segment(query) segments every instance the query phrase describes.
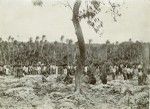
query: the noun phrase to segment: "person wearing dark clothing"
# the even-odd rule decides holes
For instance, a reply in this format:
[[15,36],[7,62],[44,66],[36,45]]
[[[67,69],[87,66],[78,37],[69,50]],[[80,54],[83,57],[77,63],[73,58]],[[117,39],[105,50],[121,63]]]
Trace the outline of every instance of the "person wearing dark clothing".
[[95,85],[96,83],[96,79],[93,74],[89,74],[88,77],[89,75],[89,84]]
[[100,77],[101,80],[103,84],[107,84],[107,75],[106,71],[106,67],[105,63],[102,67],[102,71]]
[[71,77],[69,72],[67,72],[67,74],[64,80],[64,83],[67,84],[72,84],[73,82],[73,78]]

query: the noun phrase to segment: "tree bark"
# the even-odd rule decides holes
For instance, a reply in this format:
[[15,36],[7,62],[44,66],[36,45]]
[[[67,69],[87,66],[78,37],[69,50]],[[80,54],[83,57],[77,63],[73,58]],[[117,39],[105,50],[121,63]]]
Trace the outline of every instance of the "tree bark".
[[142,84],[146,85],[144,84],[148,84],[145,82],[147,81],[147,77],[149,64],[149,45],[147,44],[145,44],[143,50],[143,71],[144,69],[143,74],[142,81],[143,79]]
[[79,50],[79,55],[77,59],[77,70],[75,74],[75,91],[80,93],[80,88],[81,78],[81,74],[82,74],[84,70],[85,58],[85,44],[83,35],[81,26],[80,25],[79,16],[78,18],[79,14],[79,9],[81,4],[81,0],[76,0],[73,8],[73,12],[72,21],[75,29],[75,33],[77,37]]

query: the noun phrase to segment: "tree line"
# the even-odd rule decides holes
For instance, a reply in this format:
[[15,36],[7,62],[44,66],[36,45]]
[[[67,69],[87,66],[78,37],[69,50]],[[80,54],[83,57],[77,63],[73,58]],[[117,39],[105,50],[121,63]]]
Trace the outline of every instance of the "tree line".
[[[1,37],[0,40],[0,62],[1,64],[20,65],[33,65],[39,63],[37,62],[41,62],[45,64],[66,65],[76,65],[77,56],[79,52],[77,42],[73,42],[73,40],[72,39],[68,39],[64,40],[66,38],[62,35],[60,38],[60,41],[50,42],[46,40],[46,35],[40,36],[42,37],[37,36],[34,41],[33,38],[29,38],[28,42],[24,42],[18,41],[11,36],[7,37],[9,39],[4,41]],[[90,38],[89,41],[86,45],[85,43],[86,51],[86,64],[93,62],[98,63],[105,60],[110,60],[116,62],[120,60],[131,62],[138,62],[142,61],[142,54],[143,46],[145,43],[138,41],[134,42],[130,39],[127,41],[120,43],[116,41],[116,43],[112,43],[108,40],[107,39],[106,43],[100,44],[94,44]]]

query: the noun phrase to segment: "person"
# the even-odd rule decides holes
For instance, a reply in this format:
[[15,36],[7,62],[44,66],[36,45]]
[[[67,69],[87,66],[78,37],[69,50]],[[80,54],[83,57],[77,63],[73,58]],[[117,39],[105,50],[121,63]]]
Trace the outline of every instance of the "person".
[[133,68],[134,76],[134,77],[138,77],[138,68],[135,64],[134,66],[134,70]]
[[116,65],[114,66],[115,72],[115,73],[116,78],[119,74],[119,69],[118,65]]
[[123,74],[123,64],[120,64],[118,68],[119,75]]
[[107,84],[107,77],[106,66],[105,63],[102,67],[102,73],[100,74],[100,78],[103,84]]
[[25,75],[29,74],[29,72],[27,71],[29,71],[27,66],[25,66],[22,68]]
[[16,65],[16,73],[15,77],[16,77],[20,78],[24,76],[23,69],[22,71],[21,65]]
[[143,73],[141,69],[138,69],[138,84],[141,85],[142,85],[143,77]]
[[139,73],[138,74],[138,84],[140,85],[144,85],[148,83],[146,83],[147,77],[146,73],[144,73],[144,69],[138,69]]
[[65,76],[64,83],[67,84],[72,84],[73,82],[73,78],[71,77],[69,72],[64,72],[67,73],[66,78]]
[[41,66],[39,64],[36,68],[37,72],[37,74],[41,74]]
[[96,77],[95,79],[94,74],[90,73],[87,72],[89,78],[89,82],[87,83],[94,85],[96,84]]
[[94,64],[94,63],[91,62],[87,69],[87,73],[86,73],[89,79],[88,78],[88,83],[94,85],[96,84],[96,79],[93,73],[97,70],[94,68],[96,68]]
[[112,66],[112,76],[113,80],[115,80],[116,72],[116,66]]
[[3,65],[0,65],[0,75],[4,75],[5,74],[4,71]]
[[134,68],[132,66],[130,69],[130,79],[133,79],[134,72]]
[[47,69],[48,69],[46,65],[42,65],[41,68],[41,74],[45,76],[49,75],[48,74]]
[[124,80],[127,80],[127,67],[128,66],[124,65],[123,70],[123,74]]
[[129,66],[128,65],[126,69],[127,75],[127,79],[130,79],[131,77],[131,71]]
[[3,67],[6,75],[10,75],[10,69],[8,65],[6,65]]
[[88,67],[86,66],[85,65],[84,72],[87,73]]

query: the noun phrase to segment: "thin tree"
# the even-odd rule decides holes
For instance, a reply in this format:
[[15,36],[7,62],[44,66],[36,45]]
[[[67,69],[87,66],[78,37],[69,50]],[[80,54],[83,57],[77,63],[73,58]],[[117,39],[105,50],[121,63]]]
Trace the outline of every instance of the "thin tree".
[[88,59],[89,57],[88,61],[90,58],[90,61],[92,56],[91,49],[91,45],[93,40],[91,39],[87,40],[89,41],[88,54]]
[[[104,5],[107,3],[101,1],[95,0],[85,1],[79,0],[75,0],[75,3],[73,5],[73,9],[72,7],[68,2],[64,5],[70,8],[72,12],[72,22],[74,26],[76,36],[77,36],[79,52],[77,60],[77,70],[75,76],[75,91],[78,93],[82,92],[81,91],[81,86],[80,88],[81,80],[81,75],[83,72],[85,63],[85,59],[86,51],[84,38],[81,26],[80,24],[82,19],[83,19],[87,20],[87,24],[89,24],[94,30],[97,34],[102,35],[101,33],[101,29],[103,26],[103,22],[97,17],[98,13],[100,13],[102,11],[102,7],[104,6],[108,6],[107,8],[108,10],[104,13],[108,12],[106,13],[110,12],[115,22],[116,21],[117,21],[116,17],[121,15],[118,10],[118,9],[120,6],[120,4],[116,2],[117,3],[113,3],[110,1],[107,2],[108,5]],[[44,3],[40,0],[36,0],[32,3],[36,6],[40,6]],[[81,3],[83,3],[87,6],[83,9],[81,9]]]
[[45,42],[46,35],[42,35],[42,38],[40,42],[41,47],[40,50],[41,48],[40,54],[43,59],[43,49]]
[[149,64],[150,60],[149,62],[150,58],[149,60],[150,54],[149,48],[150,49],[148,44],[147,43],[143,45],[143,73],[141,81],[138,82],[142,85],[146,85],[147,83],[147,77]]
[[60,59],[62,59],[64,51],[63,49],[63,45],[65,36],[63,35],[62,34],[60,38],[61,46],[59,49],[60,49]]

